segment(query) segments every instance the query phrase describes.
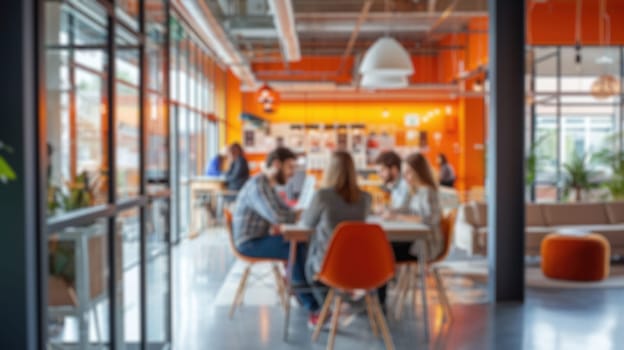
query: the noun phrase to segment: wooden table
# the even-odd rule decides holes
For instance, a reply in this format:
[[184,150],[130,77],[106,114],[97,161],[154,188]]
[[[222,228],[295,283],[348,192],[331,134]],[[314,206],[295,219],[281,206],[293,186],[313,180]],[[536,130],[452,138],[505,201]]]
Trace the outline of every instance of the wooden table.
[[203,176],[201,177],[195,177],[189,180],[190,188],[190,202],[191,218],[190,225],[191,223],[190,237],[192,238],[198,236],[201,227],[197,227],[197,199],[203,194],[213,194],[222,192],[225,188],[225,177],[215,177]]
[[[426,242],[430,229],[426,225],[419,223],[392,221],[383,221],[379,218],[373,217],[366,221],[370,223],[377,223],[383,228],[391,242],[415,242],[418,253],[418,257],[420,261],[428,261],[428,251]],[[314,230],[306,227],[300,224],[286,224],[281,227],[282,234],[285,240],[289,241],[290,247],[288,262],[286,285],[289,295],[293,292],[291,281],[294,263],[296,259],[298,243],[308,242]],[[428,343],[429,337],[429,322],[426,289],[426,271],[425,264],[418,264],[421,282],[420,286],[421,290],[421,298],[423,306],[423,319],[425,326],[425,339]],[[290,302],[286,303],[284,330],[284,340],[287,341],[290,315]]]

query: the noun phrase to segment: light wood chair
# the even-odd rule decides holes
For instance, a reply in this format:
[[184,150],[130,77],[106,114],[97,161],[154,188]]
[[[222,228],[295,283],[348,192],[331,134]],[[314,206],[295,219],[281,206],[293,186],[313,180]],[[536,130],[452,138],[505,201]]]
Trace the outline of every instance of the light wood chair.
[[251,257],[241,254],[235,244],[233,235],[232,224],[233,219],[231,211],[228,209],[224,209],[225,220],[229,238],[230,245],[232,252],[237,259],[247,264],[237,288],[229,313],[229,317],[232,318],[236,310],[242,303],[249,278],[252,274],[252,270],[255,265],[259,263],[270,263],[272,272],[276,281],[278,296],[282,307],[286,308],[286,303],[288,303],[289,299],[286,285],[279,269],[279,264],[284,264],[288,261],[282,259],[260,258]]
[[[443,308],[443,322],[452,321],[452,311],[447,292],[440,274],[440,262],[446,259],[451,249],[453,243],[454,227],[457,213],[457,209],[453,210],[441,220],[441,227],[444,238],[444,248],[441,254],[434,260],[427,262],[427,266],[426,270],[432,273],[439,299]],[[397,297],[395,300],[395,319],[400,320],[407,295],[411,291],[415,293],[415,285],[418,262],[396,263],[400,269],[397,281]]]

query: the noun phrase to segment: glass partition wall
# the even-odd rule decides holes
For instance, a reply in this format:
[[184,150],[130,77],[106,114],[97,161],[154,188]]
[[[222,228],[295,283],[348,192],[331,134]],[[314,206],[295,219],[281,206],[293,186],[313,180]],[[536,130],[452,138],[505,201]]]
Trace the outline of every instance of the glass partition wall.
[[171,160],[175,163],[172,184],[175,200],[172,207],[175,221],[173,227],[175,227],[173,240],[177,241],[189,236],[191,211],[198,209],[192,207],[193,200],[190,190],[190,181],[195,177],[203,175],[208,161],[218,153],[219,138],[218,131],[218,121],[215,115],[215,73],[219,68],[212,54],[195,33],[175,12],[170,18],[170,76],[172,151],[176,156]]
[[162,0],[124,1],[56,1],[44,1],[45,27],[45,62],[42,74],[47,86],[41,97],[46,106],[43,116],[47,134],[47,185],[47,250],[48,271],[41,281],[47,284],[48,296],[44,314],[48,314],[47,343],[50,349],[76,348],[153,349],[169,348],[171,342],[170,273],[170,171],[168,89],[168,1]]
[[617,46],[585,46],[581,47],[557,46],[538,46],[529,48],[531,67],[531,87],[529,131],[530,145],[528,152],[535,160],[535,182],[531,192],[532,199],[539,202],[608,200],[623,197],[624,179],[618,160],[622,160],[623,143],[624,103],[622,84],[624,77],[624,48]]

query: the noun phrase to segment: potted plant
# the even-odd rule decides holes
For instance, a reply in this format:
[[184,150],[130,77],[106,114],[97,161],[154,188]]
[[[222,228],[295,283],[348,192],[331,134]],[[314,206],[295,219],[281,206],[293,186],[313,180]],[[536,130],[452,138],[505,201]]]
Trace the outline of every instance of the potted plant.
[[574,194],[574,200],[579,203],[582,199],[582,194],[590,189],[599,187],[600,186],[591,180],[595,176],[595,172],[590,167],[591,155],[573,153],[571,158],[567,163],[563,164],[564,188],[564,196],[567,198],[572,190]]

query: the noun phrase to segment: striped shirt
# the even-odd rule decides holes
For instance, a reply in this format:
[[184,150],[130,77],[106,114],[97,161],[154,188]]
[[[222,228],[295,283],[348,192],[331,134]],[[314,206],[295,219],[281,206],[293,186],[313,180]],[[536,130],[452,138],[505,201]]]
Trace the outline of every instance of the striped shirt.
[[238,247],[245,242],[254,239],[269,236],[271,227],[273,224],[292,223],[296,221],[296,212],[286,205],[272,186],[268,178],[265,174],[259,174],[248,180],[239,192],[237,197],[233,223],[233,230],[235,243]]

